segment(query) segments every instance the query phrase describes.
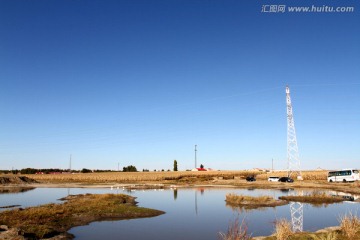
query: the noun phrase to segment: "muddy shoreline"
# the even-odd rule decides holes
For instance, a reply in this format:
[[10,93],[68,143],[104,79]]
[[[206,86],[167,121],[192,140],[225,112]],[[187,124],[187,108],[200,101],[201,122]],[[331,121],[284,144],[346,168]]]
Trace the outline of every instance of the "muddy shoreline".
[[138,182],[130,183],[83,183],[79,182],[65,183],[37,183],[15,184],[0,185],[0,192],[11,192],[11,189],[25,189],[44,188],[109,188],[144,189],[158,189],[181,188],[196,188],[200,187],[219,188],[229,188],[252,189],[301,189],[332,190],[352,194],[360,194],[360,183],[339,183],[317,182],[304,181],[292,183],[282,183],[263,181],[252,182],[240,181],[225,181],[225,180],[220,183],[211,183],[213,182],[205,183],[204,182],[191,184],[173,183],[156,183],[152,182],[144,183],[136,183]]

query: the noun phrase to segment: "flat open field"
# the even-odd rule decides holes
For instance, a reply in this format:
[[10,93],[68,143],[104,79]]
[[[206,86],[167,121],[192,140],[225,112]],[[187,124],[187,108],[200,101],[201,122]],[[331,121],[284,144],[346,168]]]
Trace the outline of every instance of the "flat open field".
[[[276,172],[270,173],[254,171],[210,171],[202,172],[180,171],[178,172],[117,172],[95,173],[58,174],[42,174],[28,175],[26,176],[44,183],[71,183],[75,182],[80,183],[108,183],[112,182],[117,183],[122,183],[167,182],[185,183],[200,182],[208,182],[222,180],[242,180],[249,176],[255,175],[257,180],[266,180],[270,176],[286,176],[287,172]],[[302,173],[304,180],[313,180],[326,181],[327,171],[304,171]]]

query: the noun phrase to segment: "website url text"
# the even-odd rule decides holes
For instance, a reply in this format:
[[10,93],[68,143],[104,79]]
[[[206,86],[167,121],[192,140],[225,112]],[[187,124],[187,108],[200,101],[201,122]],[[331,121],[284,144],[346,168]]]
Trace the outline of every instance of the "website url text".
[[313,6],[297,6],[277,5],[262,5],[261,13],[283,13],[287,12],[294,13],[351,13],[355,11],[355,7],[349,6],[337,7],[324,5],[320,6],[311,5]]

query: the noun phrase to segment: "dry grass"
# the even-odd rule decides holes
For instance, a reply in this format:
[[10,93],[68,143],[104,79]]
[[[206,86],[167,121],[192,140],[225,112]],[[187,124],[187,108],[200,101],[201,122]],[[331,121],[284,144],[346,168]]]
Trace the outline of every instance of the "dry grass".
[[248,233],[248,228],[246,224],[244,218],[240,224],[238,217],[234,222],[230,223],[229,227],[228,228],[227,233],[224,233],[220,232],[219,234],[219,238],[222,240],[250,240],[251,238],[251,234]]
[[303,180],[309,180],[314,181],[323,180],[327,180],[328,172],[329,171],[303,171],[302,174]]
[[118,182],[160,182],[158,181],[178,182],[207,181],[217,179],[231,179],[238,178],[245,179],[246,176],[250,175],[254,175],[254,172],[248,171],[212,171],[202,172],[182,171],[177,172],[117,172],[95,173],[60,174],[28,175],[27,176],[40,182],[61,183],[77,182],[84,183],[95,183]]
[[273,197],[269,196],[261,196],[255,197],[251,196],[241,195],[231,194],[231,193],[226,195],[226,202],[236,204],[246,204],[250,203],[254,204],[261,203],[265,203],[270,202],[275,200]]
[[337,240],[338,238],[338,236],[336,232],[335,231],[333,232],[325,233],[316,235],[314,234],[309,235],[314,239],[312,240]]
[[345,215],[340,218],[340,228],[342,233],[346,238],[350,240],[359,239],[359,236],[357,236],[360,226],[360,219],[355,215],[351,213]]
[[243,207],[247,209],[261,208],[264,207],[273,207],[288,204],[286,203],[288,202],[275,199],[273,197],[269,196],[260,196],[256,197],[250,196],[231,194],[231,193],[226,195],[226,203],[232,207]]
[[[267,180],[269,176],[286,176],[288,172],[277,172],[269,173],[257,171],[252,171],[241,170],[237,171],[218,171],[196,172],[189,171],[167,172],[115,172],[93,173],[60,174],[29,175],[26,176],[41,182],[62,183],[76,182],[89,183],[123,182],[145,182],[174,181],[178,182],[185,181],[206,181],[218,179],[219,180],[244,179],[248,176],[256,176],[257,180]],[[317,180],[321,181],[326,180],[328,171],[304,171],[302,173],[304,180],[310,180],[312,181]]]
[[101,195],[91,194],[81,195],[69,196],[66,202],[61,204],[49,204],[23,209],[17,209],[0,212],[0,225],[5,225],[14,228],[19,228],[27,234],[32,240],[31,236],[35,239],[51,237],[64,232],[73,227],[87,224],[94,221],[98,221],[110,219],[114,220],[156,216],[164,213],[164,212],[151,209],[137,207],[133,197],[121,194],[105,194]]
[[301,202],[305,203],[309,203],[317,205],[327,204],[336,203],[344,201],[345,200],[341,197],[337,196],[329,196],[326,192],[320,191],[316,190],[318,191],[312,191],[312,192],[302,196],[298,195],[299,196],[282,196],[278,198],[280,199],[290,201]]
[[293,233],[292,229],[291,224],[288,220],[284,219],[279,219],[281,220],[276,221],[275,226],[275,230],[274,234],[275,234],[277,240],[288,240]]

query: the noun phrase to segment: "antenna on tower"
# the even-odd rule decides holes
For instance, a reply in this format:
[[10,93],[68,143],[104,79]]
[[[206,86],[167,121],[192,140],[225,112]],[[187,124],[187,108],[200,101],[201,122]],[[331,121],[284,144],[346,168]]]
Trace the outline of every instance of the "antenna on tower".
[[296,134],[294,121],[292,105],[290,95],[290,90],[288,86],[286,86],[286,91],[287,113],[287,148],[288,170],[288,177],[291,177],[292,174],[297,174],[297,178],[298,180],[302,180],[302,178],[300,168],[300,162],[298,148]]

